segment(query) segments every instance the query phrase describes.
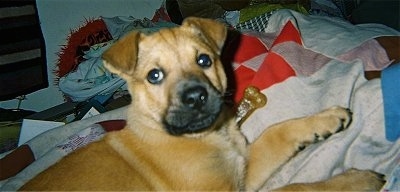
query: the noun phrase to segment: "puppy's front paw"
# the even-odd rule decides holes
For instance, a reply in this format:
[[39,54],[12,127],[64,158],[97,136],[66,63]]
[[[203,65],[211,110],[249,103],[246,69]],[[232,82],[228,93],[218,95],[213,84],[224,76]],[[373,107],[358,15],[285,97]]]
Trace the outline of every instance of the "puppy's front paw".
[[314,121],[317,121],[316,124],[319,127],[315,127],[315,134],[318,140],[322,140],[325,139],[331,135],[347,128],[350,124],[351,120],[351,116],[352,114],[350,110],[339,106],[334,106],[319,113],[312,117]]
[[305,148],[309,144],[324,140],[333,134],[343,130],[347,128],[350,124],[351,120],[351,113],[349,109],[344,108],[337,106],[335,106],[309,117],[305,118],[304,125],[308,130],[310,135],[303,137],[303,142],[301,142],[298,148],[301,150]]

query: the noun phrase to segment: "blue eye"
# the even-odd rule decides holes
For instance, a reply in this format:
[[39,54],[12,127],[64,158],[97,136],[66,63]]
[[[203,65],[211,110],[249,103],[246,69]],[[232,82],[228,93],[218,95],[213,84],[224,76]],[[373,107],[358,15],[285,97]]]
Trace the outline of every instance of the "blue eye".
[[197,59],[197,61],[198,65],[204,68],[210,67],[212,63],[211,58],[210,59],[209,55],[205,54],[200,54]]
[[152,84],[157,84],[161,83],[161,82],[164,78],[164,72],[160,69],[153,69],[151,70],[150,70],[147,76],[147,80]]

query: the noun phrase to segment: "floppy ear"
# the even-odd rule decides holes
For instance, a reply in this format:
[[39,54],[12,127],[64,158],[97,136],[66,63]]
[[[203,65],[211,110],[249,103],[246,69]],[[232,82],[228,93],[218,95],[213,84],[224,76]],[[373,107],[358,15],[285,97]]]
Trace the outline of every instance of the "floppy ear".
[[102,57],[104,65],[107,69],[113,73],[117,74],[125,79],[132,74],[134,69],[137,62],[138,52],[138,45],[140,36],[140,32],[132,32],[123,37],[119,40],[114,43],[110,48],[103,53]]
[[221,50],[224,44],[227,34],[227,30],[226,26],[222,23],[211,19],[200,18],[194,17],[188,17],[183,21],[182,25],[183,27],[187,27],[195,33],[196,33],[212,47],[218,54],[221,53]]

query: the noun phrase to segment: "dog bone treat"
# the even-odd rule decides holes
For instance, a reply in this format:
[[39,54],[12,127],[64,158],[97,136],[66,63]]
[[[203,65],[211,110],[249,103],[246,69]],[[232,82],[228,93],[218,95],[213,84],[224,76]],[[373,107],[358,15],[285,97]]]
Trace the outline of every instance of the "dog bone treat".
[[263,94],[262,94],[258,88],[251,86],[250,86],[246,88],[242,98],[237,108],[237,114],[236,121],[240,126],[247,118],[247,117],[251,115],[256,109],[264,106],[267,102],[267,97]]

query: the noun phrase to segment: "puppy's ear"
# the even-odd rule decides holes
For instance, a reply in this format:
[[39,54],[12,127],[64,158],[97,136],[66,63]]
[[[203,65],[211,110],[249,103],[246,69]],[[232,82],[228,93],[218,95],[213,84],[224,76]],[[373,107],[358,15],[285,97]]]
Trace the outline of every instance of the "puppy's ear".
[[140,37],[140,32],[132,32],[123,37],[119,40],[114,43],[110,48],[103,53],[102,57],[104,65],[107,69],[113,73],[117,74],[125,79],[132,74],[134,69],[137,62],[138,52],[138,45]]
[[182,26],[185,27],[189,27],[193,32],[197,34],[207,42],[209,43],[214,50],[215,51],[219,54],[220,53],[225,41],[227,34],[227,29],[225,25],[223,23],[210,19],[192,17],[188,17],[183,21]]

